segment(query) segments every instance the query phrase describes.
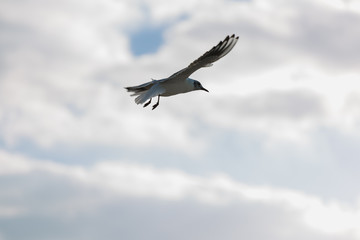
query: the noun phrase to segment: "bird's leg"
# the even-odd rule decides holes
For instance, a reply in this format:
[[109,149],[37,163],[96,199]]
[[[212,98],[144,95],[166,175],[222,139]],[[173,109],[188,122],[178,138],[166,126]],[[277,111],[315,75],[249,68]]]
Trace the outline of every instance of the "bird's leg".
[[158,100],[156,104],[154,106],[153,104],[152,110],[153,110],[159,105],[160,95],[158,95]]
[[150,100],[146,103],[145,103],[143,107],[144,107],[148,106],[151,102],[152,98],[150,98]]

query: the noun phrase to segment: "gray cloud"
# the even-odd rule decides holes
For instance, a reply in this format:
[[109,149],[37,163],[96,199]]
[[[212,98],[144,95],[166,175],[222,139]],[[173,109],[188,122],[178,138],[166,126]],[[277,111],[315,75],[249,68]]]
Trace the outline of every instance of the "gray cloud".
[[[26,151],[31,156],[47,156],[57,162],[88,165],[108,157],[163,167],[171,167],[202,175],[223,172],[241,181],[272,186],[278,186],[310,192],[315,196],[352,201],[358,196],[358,189],[352,184],[358,181],[356,156],[358,152],[356,136],[352,138],[341,132],[342,124],[341,112],[328,113],[330,96],[320,94],[327,89],[326,81],[316,83],[317,75],[308,70],[309,76],[294,83],[290,73],[276,75],[290,80],[280,81],[268,78],[266,86],[260,86],[260,78],[267,78],[268,70],[297,65],[293,69],[313,68],[326,80],[335,69],[341,80],[349,71],[357,78],[359,66],[358,45],[360,31],[353,27],[359,22],[359,13],[330,7],[323,2],[305,1],[275,1],[269,4],[267,0],[242,2],[218,1],[191,2],[179,1],[167,8],[164,1],[149,1],[149,21],[157,24],[170,19],[173,24],[164,34],[164,45],[154,54],[138,58],[131,55],[128,36],[124,32],[143,21],[141,1],[94,1],[75,2],[5,1],[0,2],[0,141],[1,147],[16,152]],[[196,188],[186,196],[193,196],[175,201],[157,198],[156,181],[143,183],[147,174],[141,173],[136,185],[111,179],[106,183],[111,186],[124,183],[130,193],[113,192],[84,184],[67,177],[71,168],[63,167],[64,176],[44,171],[49,164],[40,161],[35,171],[9,164],[10,174],[0,176],[0,239],[145,239],[239,239],[356,239],[345,232],[335,235],[322,233],[304,224],[300,212],[289,211],[286,207],[268,203],[240,200],[224,206],[215,206],[198,199],[209,193],[224,199],[229,196],[212,188]],[[207,74],[209,81],[219,80],[215,94],[206,96],[193,94],[164,100],[158,112],[147,111],[134,104],[122,87],[154,78],[164,77],[184,66],[225,35],[234,32],[241,36],[235,50],[211,69],[196,74]],[[358,117],[357,100],[348,102],[348,118]],[[286,139],[278,145],[268,144],[266,133],[276,138],[284,134]],[[120,172],[115,171],[113,175],[106,173],[94,179],[102,183],[111,176],[118,176]],[[291,143],[288,139],[300,133],[305,144]],[[144,197],[131,195],[136,187],[148,194]],[[236,81],[241,78],[247,80],[245,73],[251,75],[253,82]],[[177,21],[172,19],[185,13],[188,17]],[[170,181],[180,175],[169,171]],[[154,171],[151,175],[162,176],[163,171]],[[191,179],[209,179],[194,174]],[[353,134],[356,124],[355,120],[349,131]],[[163,178],[159,182],[171,187]],[[339,226],[325,228],[329,232]],[[352,91],[356,85],[346,85]],[[312,91],[317,86],[320,93]]]
[[273,118],[297,120],[302,120],[308,118],[315,118],[320,117],[324,114],[325,110],[320,97],[318,95],[306,90],[301,90],[279,91],[274,90],[267,92],[236,99],[230,100],[230,104],[236,106],[232,107],[243,117],[258,118]]
[[350,240],[354,239],[351,235],[343,234],[330,235],[316,231],[303,224],[297,212],[291,211],[277,204],[258,203],[243,201],[223,206],[204,205],[192,200],[176,201],[161,200],[152,198],[136,198],[115,194],[73,182],[57,176],[36,172],[30,174],[20,175],[11,175],[7,177],[1,176],[1,205],[10,204],[20,206],[26,210],[24,213],[9,217],[0,216],[1,227],[0,232],[4,239],[80,239],[137,239],[185,239],[237,239],[241,238],[259,240],[267,238],[280,239],[302,239],[321,240],[325,239],[340,240]]
[[[248,205],[233,206],[229,208],[222,209],[205,207],[194,203],[185,203],[181,204],[169,202],[162,203],[149,200],[142,200],[130,199],[126,200],[121,199],[114,199],[106,205],[99,207],[92,212],[86,213],[69,218],[60,215],[54,216],[44,216],[40,214],[18,218],[0,220],[2,227],[1,232],[5,239],[65,239],[105,239],[145,239],[188,239],[214,239],[225,238],[230,240],[239,238],[259,240],[270,236],[276,239],[309,239],[313,240],[330,239],[345,239],[350,240],[351,238],[330,237],[315,233],[294,222],[288,222],[291,215],[277,209],[273,210],[265,207]],[[269,215],[275,215],[270,220]]]
[[264,71],[287,64],[307,64],[320,66],[329,71],[357,71],[359,67],[359,53],[360,30],[353,27],[360,24],[360,15],[358,11],[353,10],[345,4],[341,7],[332,7],[324,2],[300,1],[279,1],[273,5],[266,5],[265,1],[258,1],[258,5],[253,2],[224,6],[229,10],[218,14],[225,18],[231,16],[232,21],[223,22],[213,18],[212,14],[203,10],[198,16],[198,25],[192,25],[191,17],[187,24],[182,24],[182,33],[185,25],[188,34],[200,39],[204,36],[208,38],[215,38],[219,31],[225,34],[236,31],[240,36],[237,52],[240,57],[236,57],[237,72],[254,74],[258,71]]
[[330,67],[328,68],[334,70],[341,69],[359,69],[360,56],[357,54],[360,50],[359,42],[360,40],[360,30],[354,26],[360,25],[360,16],[357,12],[351,11],[345,8],[340,10],[331,9],[326,7],[312,7],[306,4],[298,11],[297,16],[291,20],[293,26],[296,31],[293,39],[292,37],[288,45],[296,43],[293,46],[303,51],[310,61],[314,59],[320,64],[324,63]]

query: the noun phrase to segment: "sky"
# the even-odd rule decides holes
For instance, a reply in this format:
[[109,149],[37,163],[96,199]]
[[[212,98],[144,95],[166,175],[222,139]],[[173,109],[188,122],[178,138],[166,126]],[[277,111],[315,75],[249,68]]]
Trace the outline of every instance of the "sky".
[[[62,1],[24,0],[1,0],[0,8],[0,240],[53,240],[144,239],[155,240],[176,239],[327,240],[360,240],[360,160],[360,2],[356,0],[181,0],[66,0]],[[200,91],[163,98],[155,111],[136,104],[124,88],[155,79],[162,79],[185,67],[228,35],[234,33],[240,37],[237,44],[229,54],[211,67],[197,71],[191,77],[200,81],[209,92]]]

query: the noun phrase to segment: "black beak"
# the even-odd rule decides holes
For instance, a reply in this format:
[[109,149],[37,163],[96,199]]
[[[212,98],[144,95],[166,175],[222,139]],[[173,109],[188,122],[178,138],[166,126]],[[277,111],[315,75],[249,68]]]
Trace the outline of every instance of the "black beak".
[[207,92],[210,92],[208,90],[203,87],[201,87],[201,90],[203,90]]

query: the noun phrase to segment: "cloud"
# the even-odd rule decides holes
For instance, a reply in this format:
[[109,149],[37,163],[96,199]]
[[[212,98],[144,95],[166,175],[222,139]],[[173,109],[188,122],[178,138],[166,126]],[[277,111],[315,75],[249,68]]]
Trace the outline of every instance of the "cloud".
[[241,118],[264,118],[287,119],[292,119],[295,121],[300,121],[307,118],[314,118],[321,116],[325,110],[322,105],[320,97],[308,91],[296,90],[291,91],[271,91],[250,96],[237,99],[233,99],[232,97],[224,103],[218,102],[219,105],[227,106],[232,109],[236,109]]
[[[311,58],[316,59],[319,64],[327,64],[329,69],[337,69],[342,68],[346,70],[358,68],[359,59],[354,52],[358,46],[356,43],[360,37],[360,32],[351,28],[352,24],[360,22],[360,18],[359,14],[348,10],[345,8],[332,8],[329,6],[319,6],[308,11],[299,11],[298,15],[294,20],[294,26],[298,31],[295,38],[290,41],[297,44],[299,50],[305,51],[311,62]],[[321,19],[317,18],[317,16],[322,15]]]
[[[158,201],[183,202],[194,201],[209,208],[225,208],[247,203],[268,208],[273,207],[282,211],[296,212],[296,219],[309,228],[323,234],[343,234],[354,233],[359,238],[360,230],[357,223],[360,217],[360,210],[358,206],[348,206],[336,201],[325,202],[317,197],[293,190],[276,188],[267,186],[253,186],[237,182],[222,173],[207,177],[202,177],[188,174],[179,170],[169,169],[157,169],[153,167],[122,162],[116,162],[102,161],[90,167],[70,166],[44,161],[35,160],[1,151],[0,158],[1,170],[1,177],[26,179],[36,173],[42,182],[48,182],[45,184],[33,182],[29,187],[38,189],[41,193],[55,184],[72,184],[74,189],[79,188],[78,190],[86,195],[93,192],[102,192],[102,197],[96,197],[89,201],[82,196],[71,191],[70,202],[63,196],[59,199],[43,199],[35,198],[39,201],[50,204],[45,209],[51,216],[54,212],[61,213],[70,207],[72,214],[81,214],[103,206],[109,199],[121,197],[122,198],[151,199]],[[21,195],[10,195],[14,200],[15,209],[26,209],[25,215],[34,214],[33,210],[39,207],[37,203],[33,206],[23,201],[19,201],[18,197],[29,198],[30,190],[20,189]],[[5,208],[2,215],[5,218],[12,208]],[[3,194],[8,193],[10,187],[5,187]],[[85,201],[85,205],[78,205],[79,201]]]
[[[147,233],[155,239],[174,239],[173,232],[180,238],[227,238],[263,239],[273,235],[277,239],[359,239],[359,208],[354,199],[359,195],[352,183],[356,181],[359,129],[358,92],[359,60],[357,55],[359,32],[353,28],[359,20],[359,11],[354,1],[284,1],[174,1],[92,1],[28,2],[4,1],[0,3],[0,78],[0,157],[1,197],[0,220],[13,222],[0,230],[1,238],[18,239],[10,229],[22,224],[29,234],[38,222],[59,233],[59,238],[87,239],[126,234],[140,238],[138,228],[140,219]],[[162,99],[160,108],[155,111],[136,106],[123,87],[165,77],[184,67],[206,51],[226,35],[233,33],[240,34],[239,42],[232,52],[211,67],[195,73],[193,77],[201,81],[211,94],[193,93]],[[155,28],[170,23],[163,33],[163,42],[156,52],[135,57],[131,49],[131,33],[147,24]],[[104,161],[109,155],[111,159],[128,159],[128,161]],[[48,156],[49,161],[37,160],[37,156]],[[161,227],[170,222],[174,223],[168,230]],[[110,226],[104,226],[107,219],[112,220]],[[346,198],[350,205],[339,200]]]
[[[4,2],[2,8],[2,24],[7,34],[1,41],[2,61],[2,70],[0,125],[3,140],[9,145],[15,146],[24,139],[32,141],[45,149],[60,144],[73,144],[81,146],[95,144],[118,146],[140,146],[163,145],[179,151],[196,152],[194,145],[201,145],[200,149],[206,149],[206,140],[194,138],[190,131],[196,124],[192,119],[196,110],[188,104],[196,98],[200,107],[206,110],[199,118],[216,128],[220,121],[212,121],[220,117],[212,116],[214,111],[219,111],[219,105],[226,106],[227,111],[239,113],[233,117],[252,116],[258,120],[245,127],[268,134],[268,120],[276,115],[279,122],[288,122],[288,129],[298,129],[299,119],[312,118],[311,123],[305,123],[307,130],[323,124],[321,116],[327,116],[335,104],[339,105],[342,101],[334,100],[334,92],[321,86],[329,81],[334,82],[341,78],[333,78],[320,69],[321,80],[309,65],[315,62],[332,69],[356,72],[358,60],[351,52],[358,38],[356,31],[349,31],[349,23],[358,21],[357,12],[343,10],[339,5],[334,6],[324,3],[276,1],[269,5],[265,1],[235,2],[215,2],[197,3],[182,1],[171,4],[171,8],[164,8],[170,4],[160,2],[144,2],[145,8],[138,2],[124,1],[120,3],[105,2],[98,5],[97,1],[85,2],[79,1],[74,6],[72,2],[61,2],[56,6],[44,4],[39,8],[32,2],[26,2],[22,5]],[[193,94],[185,98],[176,95],[175,100],[163,98],[162,111],[151,115],[134,105],[122,87],[155,78],[165,77],[185,66],[227,34],[234,32],[239,33],[240,39],[234,51],[211,68],[196,73],[196,77],[217,91],[211,91],[211,97],[222,92],[221,99],[205,97],[203,101]],[[157,27],[166,21],[172,21],[172,26],[164,32],[164,43],[155,54],[137,58],[132,55],[127,32],[131,29],[138,29],[145,20]],[[343,119],[334,119],[340,114],[337,110],[330,114],[330,122],[338,128]],[[240,104],[222,103],[230,92]],[[224,8],[217,18],[213,18],[214,9]],[[182,116],[172,117],[168,112],[174,112],[175,107]],[[309,90],[313,96],[299,96]],[[340,81],[333,89],[337,92],[341,87]],[[354,88],[346,84],[348,88],[340,97]],[[327,20],[319,20],[318,15],[324,16]],[[167,128],[172,132],[170,142]],[[335,34],[340,28],[344,34]],[[223,112],[224,119],[229,112]],[[289,138],[296,138],[294,132]],[[277,11],[281,5],[283,11]],[[280,97],[281,93],[289,95]]]

